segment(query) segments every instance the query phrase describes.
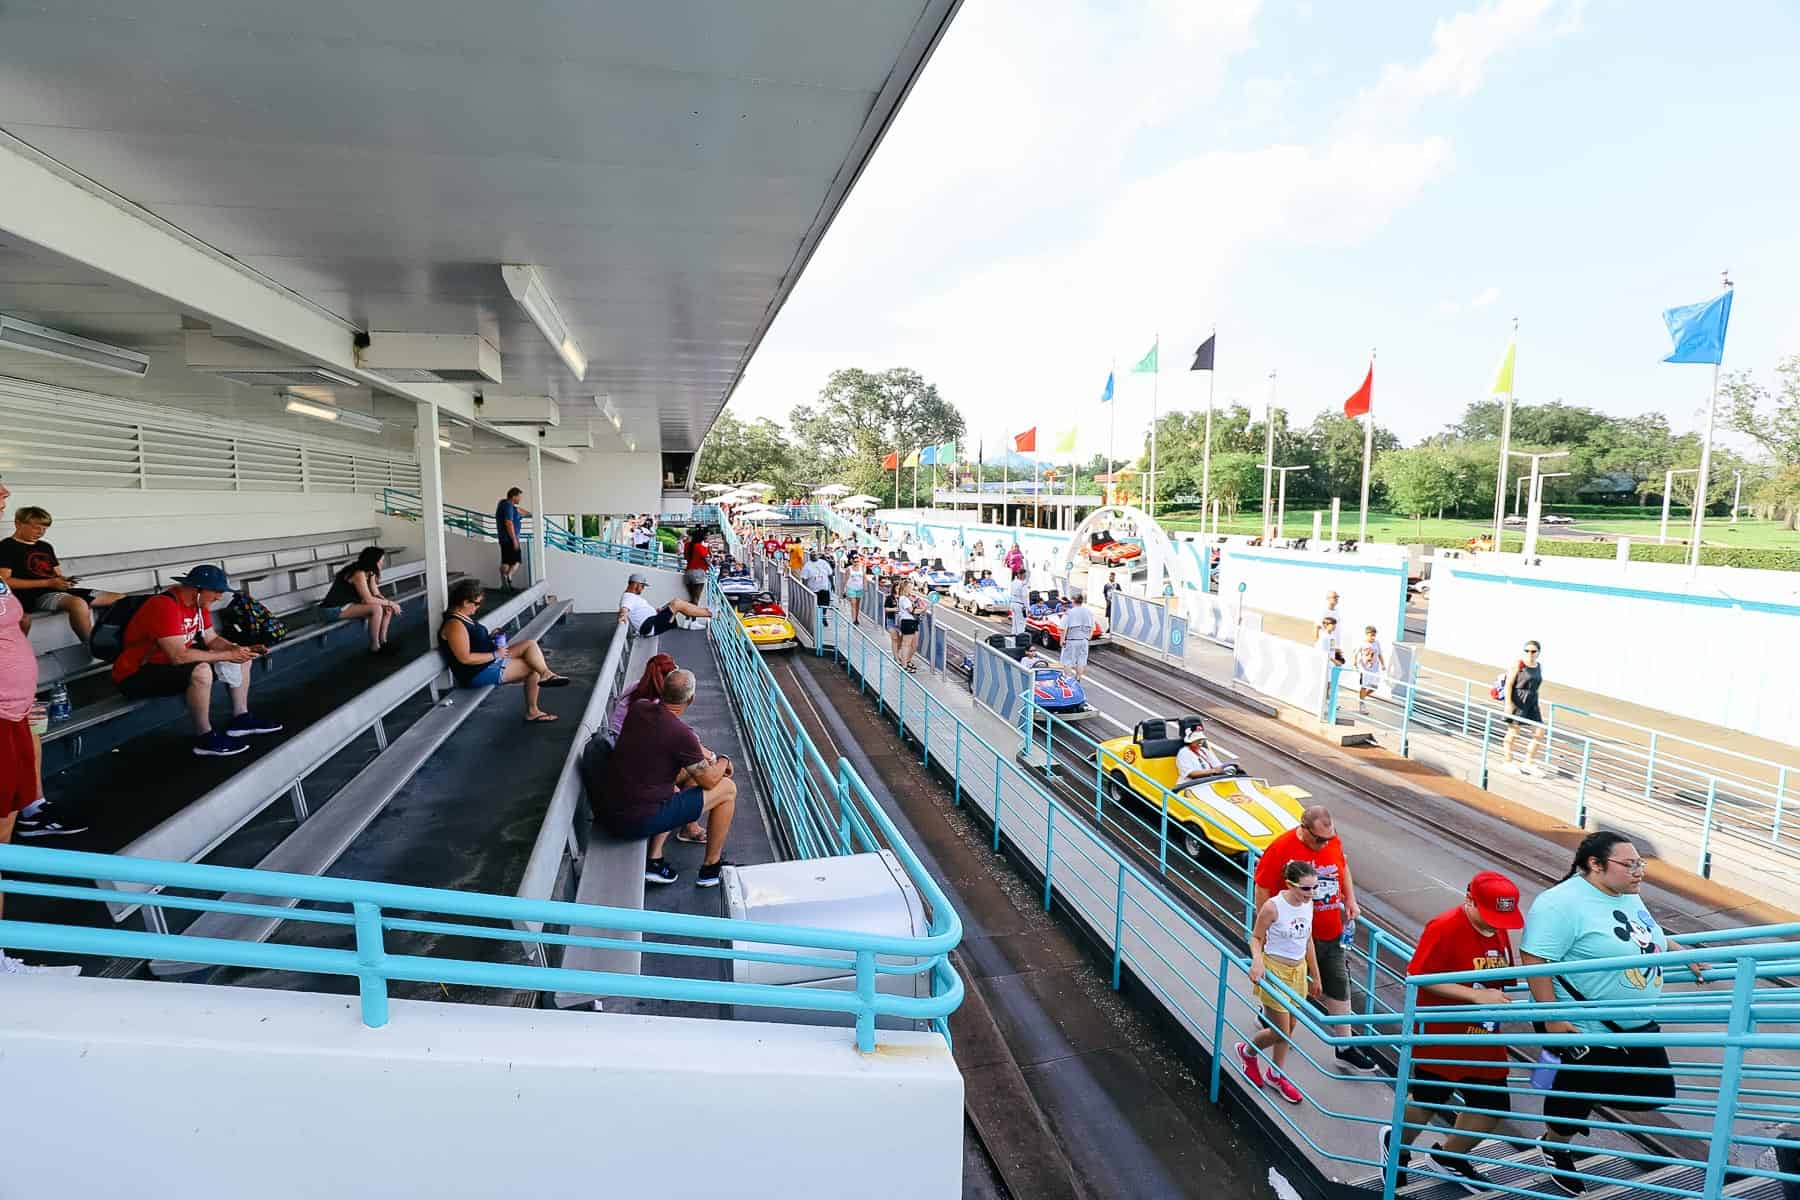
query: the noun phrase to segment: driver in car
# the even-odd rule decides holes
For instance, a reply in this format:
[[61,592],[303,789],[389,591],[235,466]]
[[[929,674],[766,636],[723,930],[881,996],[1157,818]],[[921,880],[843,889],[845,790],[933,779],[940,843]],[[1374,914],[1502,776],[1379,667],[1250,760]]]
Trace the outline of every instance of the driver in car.
[[1178,780],[1198,779],[1222,770],[1225,764],[1208,743],[1203,727],[1196,725],[1189,728],[1183,736],[1183,745],[1177,755],[1177,772]]

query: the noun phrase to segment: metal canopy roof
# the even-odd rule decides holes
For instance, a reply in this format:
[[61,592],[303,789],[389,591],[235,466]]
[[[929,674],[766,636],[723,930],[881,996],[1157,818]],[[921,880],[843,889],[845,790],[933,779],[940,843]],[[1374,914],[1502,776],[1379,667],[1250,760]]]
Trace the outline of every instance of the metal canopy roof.
[[[0,131],[359,330],[485,335],[500,347],[505,379],[489,395],[550,395],[580,415],[597,415],[594,397],[610,395],[642,449],[696,449],[959,1],[869,4],[840,0],[537,0],[445,6],[440,0],[63,0],[0,7]],[[94,278],[0,231],[0,310],[150,351],[157,365],[131,392],[139,398],[202,406],[230,393],[164,363],[187,314],[140,290]],[[535,263],[590,363],[579,383],[505,290],[499,263]],[[12,355],[0,369],[66,383],[50,363],[28,373]]]

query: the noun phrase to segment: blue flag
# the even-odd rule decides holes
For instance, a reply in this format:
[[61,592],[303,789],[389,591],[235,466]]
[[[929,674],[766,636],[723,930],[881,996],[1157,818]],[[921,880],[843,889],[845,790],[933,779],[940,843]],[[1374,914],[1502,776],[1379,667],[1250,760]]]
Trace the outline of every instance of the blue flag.
[[1673,343],[1673,350],[1663,361],[1671,363],[1694,363],[1717,364],[1721,363],[1732,301],[1732,290],[1728,288],[1725,292],[1711,300],[1664,310],[1663,316]]
[[935,465],[936,461],[936,444],[923,447],[919,452],[918,457],[918,463],[921,465]]
[[1110,371],[1100,401],[1102,403],[1107,403],[1112,401],[1114,396],[1114,377]]

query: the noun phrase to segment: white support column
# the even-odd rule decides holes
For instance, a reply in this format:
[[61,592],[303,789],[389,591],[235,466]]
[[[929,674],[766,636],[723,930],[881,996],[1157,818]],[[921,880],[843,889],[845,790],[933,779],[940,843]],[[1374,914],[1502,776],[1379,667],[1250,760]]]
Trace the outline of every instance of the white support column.
[[539,446],[533,444],[527,447],[528,461],[527,487],[533,519],[533,541],[531,583],[547,581],[547,514],[545,508],[543,481],[542,454]]
[[415,408],[417,420],[415,447],[420,469],[420,493],[421,501],[420,530],[426,562],[427,614],[428,638],[435,644],[436,626],[447,606],[448,575],[444,528],[443,489],[440,448],[438,444],[438,406],[430,402],[417,402]]

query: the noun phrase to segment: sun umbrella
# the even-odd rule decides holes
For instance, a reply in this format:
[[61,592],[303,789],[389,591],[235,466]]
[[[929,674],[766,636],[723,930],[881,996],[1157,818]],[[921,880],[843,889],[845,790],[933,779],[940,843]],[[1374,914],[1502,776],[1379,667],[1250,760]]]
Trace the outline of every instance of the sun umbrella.
[[880,502],[867,498],[850,498],[839,502],[837,507],[844,508],[864,509],[876,506]]
[[753,481],[739,484],[737,489],[748,492],[751,491],[766,492],[774,490],[773,485],[761,482]]
[[832,484],[815,489],[812,494],[820,496],[834,496],[843,495],[851,491],[850,486],[839,484]]
[[846,497],[842,503],[849,504],[868,504],[872,505],[881,503],[878,498],[865,494],[857,494],[852,496]]
[[737,490],[736,485],[718,484],[710,484],[702,486],[699,490],[710,493],[717,493],[732,492]]

